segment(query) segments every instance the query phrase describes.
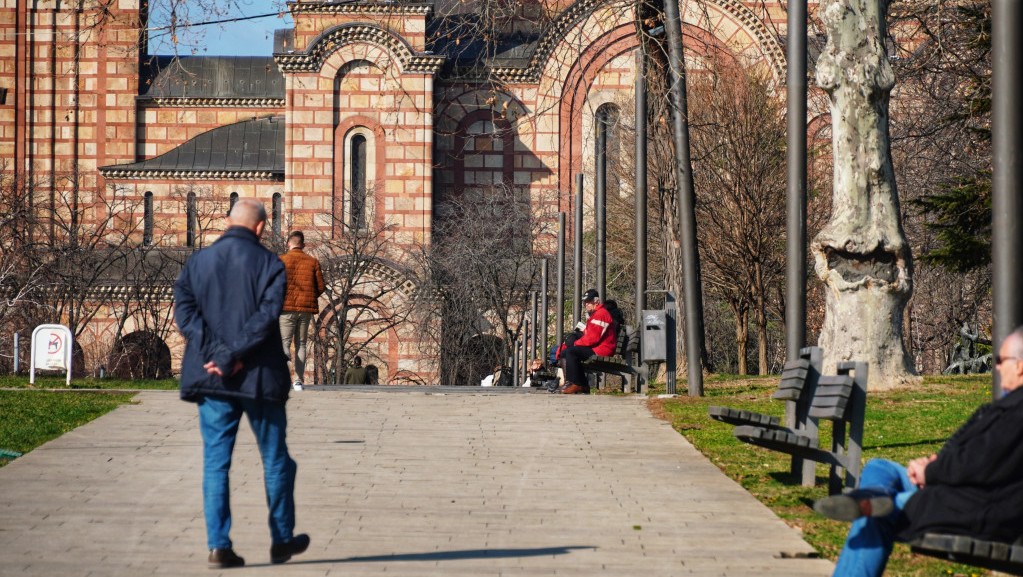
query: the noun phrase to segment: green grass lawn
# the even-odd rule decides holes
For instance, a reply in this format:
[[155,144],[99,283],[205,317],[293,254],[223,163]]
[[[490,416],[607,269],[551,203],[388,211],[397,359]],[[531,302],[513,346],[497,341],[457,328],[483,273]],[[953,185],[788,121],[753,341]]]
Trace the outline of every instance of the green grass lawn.
[[[780,416],[784,414],[784,403],[770,398],[778,384],[778,377],[716,377],[706,379],[703,398],[650,399],[651,411],[668,421],[718,467],[769,507],[791,526],[801,530],[805,539],[824,557],[835,560],[840,552],[849,524],[826,519],[811,510],[812,501],[827,495],[827,466],[817,466],[817,487],[803,487],[789,475],[790,456],[743,443],[732,437],[733,426],[709,419],[707,406],[718,405],[739,408]],[[904,463],[912,458],[936,452],[951,433],[957,429],[978,406],[990,400],[990,379],[990,375],[975,377],[926,377],[921,385],[908,389],[882,393],[868,392],[863,458],[885,458]],[[898,544],[889,562],[886,576],[963,576],[986,575],[991,573],[970,566],[953,564],[924,556],[910,554],[908,546]],[[681,382],[677,390],[683,392],[687,389]],[[831,442],[821,440],[821,447]],[[822,424],[822,432],[830,427]]]
[[[18,453],[25,453],[55,438],[112,410],[121,404],[130,402],[134,394],[117,392],[102,392],[147,389],[173,390],[177,388],[177,381],[170,379],[158,381],[132,381],[112,379],[73,379],[69,390],[64,377],[37,377],[35,384],[30,386],[28,376],[5,376],[0,379],[0,395],[0,450]],[[0,456],[0,466],[6,465],[12,458]]]

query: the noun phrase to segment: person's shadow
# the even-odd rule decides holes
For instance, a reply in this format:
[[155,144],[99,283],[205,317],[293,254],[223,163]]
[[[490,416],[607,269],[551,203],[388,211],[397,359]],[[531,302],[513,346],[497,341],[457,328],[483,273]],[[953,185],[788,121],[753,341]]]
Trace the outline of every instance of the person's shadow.
[[[553,555],[563,555],[577,549],[597,549],[592,546],[564,546],[527,549],[475,549],[421,553],[413,553],[382,555],[350,557],[338,559],[306,559],[289,561],[288,565],[305,564],[323,564],[373,562],[403,562],[426,561],[443,561],[473,559],[490,559],[520,557],[529,557]],[[251,567],[260,566],[252,563]]]

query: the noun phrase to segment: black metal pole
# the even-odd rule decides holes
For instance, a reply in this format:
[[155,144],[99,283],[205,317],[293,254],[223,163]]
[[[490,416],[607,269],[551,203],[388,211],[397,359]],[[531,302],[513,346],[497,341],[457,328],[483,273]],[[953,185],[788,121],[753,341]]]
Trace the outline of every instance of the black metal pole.
[[519,339],[516,339],[513,344],[513,353],[511,366],[512,374],[512,386],[517,386],[519,379]]
[[558,232],[557,268],[556,335],[556,343],[560,345],[563,339],[564,331],[564,298],[566,231],[566,212],[559,212],[558,219]]
[[529,345],[528,344],[529,333],[528,318],[526,321],[527,326],[522,335],[522,342],[520,348],[520,357],[518,361],[520,368],[520,379],[515,382],[514,386],[521,386],[528,374],[528,361],[527,361]]
[[[1023,253],[1023,199],[1020,182],[1023,168],[1023,143],[1020,138],[1023,128],[1023,119],[1017,99],[1023,87],[1023,36],[1019,32],[1023,24],[1023,7],[1018,0],[992,0],[992,134],[993,156],[992,206],[993,250],[993,337],[996,353],[1004,340],[1015,328],[1023,323],[1023,300],[1020,296],[1020,290],[1023,286],[1023,267],[1020,258]],[[1000,398],[1002,392],[997,370],[993,371],[992,394],[995,399]]]
[[[635,97],[635,241],[636,262],[634,331],[642,339],[642,312],[646,307],[647,229],[647,128],[646,124],[647,112],[645,73],[645,60],[642,47],[637,50],[636,66]],[[642,351],[641,341],[639,351]]]
[[[807,6],[805,0],[789,0],[788,9],[787,136],[787,218],[786,223],[787,245],[785,310],[787,360],[799,359],[800,349],[805,346],[806,292],[806,268],[807,248],[806,229],[807,79]],[[807,466],[801,457],[791,456],[791,472],[806,486],[814,484],[815,466]],[[785,424],[794,428],[796,417],[796,403],[786,403]]]
[[548,286],[548,270],[549,266],[547,257],[545,256],[542,261],[540,301],[539,326],[540,330],[538,359],[546,360],[549,347],[548,338],[548,312],[549,289]]
[[573,325],[582,322],[582,307],[581,300],[582,292],[583,256],[582,252],[583,240],[583,174],[576,174],[576,199],[574,229],[574,266],[575,270],[573,300]]
[[677,337],[677,309],[674,296],[670,291],[665,291],[666,331],[666,341],[668,345],[666,352],[666,394],[671,395],[677,395],[677,390],[676,375],[677,365],[676,352],[677,348],[675,345]]
[[797,359],[801,348],[805,346],[806,292],[806,175],[807,133],[806,128],[807,106],[807,6],[805,0],[792,0],[788,5],[787,142],[788,149],[787,164],[788,171],[787,200],[786,331],[786,350],[788,359]]
[[531,293],[531,311],[530,324],[529,343],[527,351],[526,366],[525,368],[527,376],[530,369],[533,359],[537,358],[536,356],[538,328],[538,302],[539,300],[538,291],[534,290]]
[[607,298],[606,289],[606,175],[607,142],[608,120],[607,115],[598,111],[596,116],[595,177],[595,196],[594,205],[596,244],[595,266],[596,270],[596,287],[602,300]]
[[674,0],[664,0],[665,29],[667,37],[671,78],[670,96],[672,112],[676,163],[677,203],[680,242],[682,251],[683,267],[686,349],[688,369],[688,391],[690,396],[703,396],[702,355],[704,334],[702,292],[696,234],[695,201],[690,154],[686,85],[682,36],[682,26],[678,2]]

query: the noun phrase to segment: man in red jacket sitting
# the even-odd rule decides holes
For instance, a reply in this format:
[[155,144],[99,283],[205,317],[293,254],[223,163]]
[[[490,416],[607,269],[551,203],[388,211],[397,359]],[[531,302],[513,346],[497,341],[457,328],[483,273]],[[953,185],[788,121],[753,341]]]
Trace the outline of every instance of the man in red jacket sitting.
[[589,316],[583,336],[575,341],[574,345],[565,349],[561,356],[565,361],[565,384],[557,391],[562,394],[588,394],[590,390],[582,365],[584,361],[594,356],[610,356],[614,354],[617,341],[617,328],[610,314],[601,301],[598,292],[593,288],[584,293],[582,299]]

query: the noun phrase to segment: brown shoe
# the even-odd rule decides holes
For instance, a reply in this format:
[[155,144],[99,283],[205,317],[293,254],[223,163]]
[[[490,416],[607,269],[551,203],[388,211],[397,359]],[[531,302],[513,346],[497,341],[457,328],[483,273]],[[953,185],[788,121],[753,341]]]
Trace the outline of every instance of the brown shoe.
[[562,394],[586,394],[587,392],[585,388],[581,386],[574,384],[568,384],[559,392]]
[[286,562],[294,555],[300,554],[307,550],[310,543],[310,537],[306,534],[301,534],[294,537],[292,540],[285,543],[275,544],[270,548],[271,563],[276,564]]
[[209,554],[208,561],[210,568],[225,568],[242,567],[245,563],[244,559],[237,555],[232,548],[225,548],[223,549],[212,549]]

